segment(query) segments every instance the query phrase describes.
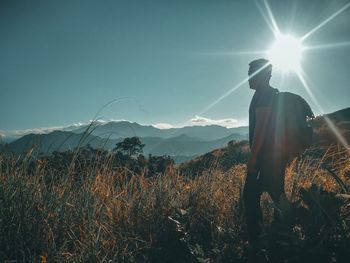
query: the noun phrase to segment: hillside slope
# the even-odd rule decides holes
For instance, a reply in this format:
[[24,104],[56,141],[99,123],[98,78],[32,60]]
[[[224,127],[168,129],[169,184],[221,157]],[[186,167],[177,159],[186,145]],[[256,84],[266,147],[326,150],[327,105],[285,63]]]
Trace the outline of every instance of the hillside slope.
[[[250,150],[248,141],[239,141],[241,142],[230,141],[227,146],[220,149],[216,149],[185,163],[181,164],[180,168],[183,173],[188,174],[199,174],[209,170],[219,168],[225,170],[227,170],[237,163],[246,163],[248,159]],[[321,154],[329,145],[339,143],[339,139],[330,127],[330,123],[347,142],[349,145],[350,139],[350,108],[346,108],[329,114],[318,116],[313,120],[310,123],[314,130],[313,139],[313,148],[318,148]]]

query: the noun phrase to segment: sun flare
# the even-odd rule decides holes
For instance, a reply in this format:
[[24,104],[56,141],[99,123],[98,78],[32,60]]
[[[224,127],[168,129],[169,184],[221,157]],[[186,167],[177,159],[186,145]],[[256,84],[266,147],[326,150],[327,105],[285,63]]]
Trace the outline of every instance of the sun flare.
[[278,35],[275,41],[272,46],[267,53],[268,58],[273,66],[277,69],[283,71],[283,72],[296,71],[300,68],[300,63],[302,58],[302,54],[303,48],[302,41],[290,35]]

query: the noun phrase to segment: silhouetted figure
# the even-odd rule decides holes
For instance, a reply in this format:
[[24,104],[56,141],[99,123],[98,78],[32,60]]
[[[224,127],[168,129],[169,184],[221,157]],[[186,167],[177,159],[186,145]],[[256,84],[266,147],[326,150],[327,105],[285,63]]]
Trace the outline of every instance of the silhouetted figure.
[[249,85],[251,89],[255,90],[249,109],[249,139],[251,151],[251,155],[247,165],[247,175],[243,193],[249,239],[252,244],[257,240],[261,230],[262,214],[260,204],[260,199],[262,192],[267,191],[274,202],[278,203],[281,195],[284,193],[284,181],[285,169],[288,159],[288,155],[278,149],[274,144],[274,132],[271,128],[271,118],[274,109],[273,104],[274,99],[278,93],[278,90],[271,87],[269,83],[271,77],[272,67],[268,60],[262,59],[251,61],[248,73],[249,77]]
[[[260,199],[262,192],[268,192],[274,203],[278,205],[282,200],[286,201],[284,190],[285,169],[289,159],[300,156],[312,143],[312,136],[313,132],[309,122],[314,116],[310,106],[301,96],[288,92],[279,92],[278,89],[272,88],[269,83],[271,77],[272,65],[266,59],[260,59],[251,61],[248,73],[249,77],[249,85],[251,89],[255,90],[249,109],[249,138],[251,153],[247,166],[247,176],[243,191],[243,198],[245,209],[249,239],[248,258],[248,262],[265,262],[263,250],[259,250],[260,244],[257,242],[261,231],[262,217],[262,213],[260,205]],[[278,219],[279,213],[275,210],[274,212],[275,220]]]

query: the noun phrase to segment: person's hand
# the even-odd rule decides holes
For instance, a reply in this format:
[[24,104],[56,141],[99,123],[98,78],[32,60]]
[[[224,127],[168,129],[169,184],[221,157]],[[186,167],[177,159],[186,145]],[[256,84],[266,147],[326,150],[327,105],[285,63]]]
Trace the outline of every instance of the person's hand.
[[251,156],[248,161],[247,165],[247,169],[248,173],[255,173],[257,172],[256,167],[256,158],[255,156]]

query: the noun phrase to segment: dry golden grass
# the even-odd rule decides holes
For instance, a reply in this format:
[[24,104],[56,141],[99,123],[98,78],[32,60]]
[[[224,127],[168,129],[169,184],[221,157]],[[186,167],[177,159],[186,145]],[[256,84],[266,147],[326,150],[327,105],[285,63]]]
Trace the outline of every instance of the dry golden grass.
[[[22,160],[0,156],[0,261],[12,260],[42,262],[109,262],[176,262],[169,258],[179,256],[178,251],[174,247],[184,245],[195,259],[210,262],[228,262],[242,260],[246,235],[240,195],[245,177],[245,165],[238,165],[225,172],[214,169],[197,178],[184,177],[175,170],[170,170],[164,175],[148,178],[140,174],[128,175],[127,171],[112,169],[110,162],[83,169],[78,173],[68,168],[58,174],[41,162],[37,162],[32,172],[28,172],[29,159]],[[309,186],[313,183],[321,185],[328,191],[341,192],[339,185],[321,165],[325,161],[336,170],[338,176],[349,186],[349,174],[350,168],[349,153],[340,148],[331,148],[320,158],[306,158],[298,163],[295,159],[288,168],[286,175],[286,192],[289,199],[294,201],[298,199],[298,189]],[[264,195],[262,204],[267,220],[271,220],[268,196]]]

